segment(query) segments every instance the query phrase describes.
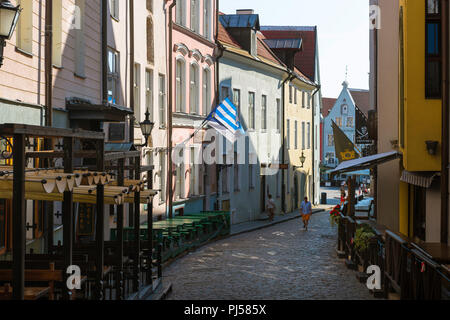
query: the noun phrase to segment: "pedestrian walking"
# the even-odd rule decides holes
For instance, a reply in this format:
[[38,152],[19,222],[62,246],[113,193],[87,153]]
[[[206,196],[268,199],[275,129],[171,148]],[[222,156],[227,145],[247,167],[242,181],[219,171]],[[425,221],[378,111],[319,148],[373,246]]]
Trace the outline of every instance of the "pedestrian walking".
[[269,221],[272,222],[274,218],[276,205],[271,194],[269,194],[268,197],[267,205],[266,205],[269,216]]
[[304,223],[304,228],[307,232],[308,228],[309,220],[310,220],[312,213],[312,206],[311,202],[308,201],[308,197],[305,197],[303,202],[301,203],[300,210],[300,214],[302,215],[303,225]]

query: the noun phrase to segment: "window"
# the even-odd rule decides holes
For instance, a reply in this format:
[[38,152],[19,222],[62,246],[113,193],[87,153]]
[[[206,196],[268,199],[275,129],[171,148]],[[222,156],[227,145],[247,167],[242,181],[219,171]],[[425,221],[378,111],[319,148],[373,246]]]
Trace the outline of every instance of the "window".
[[261,118],[262,116],[261,128],[262,130],[266,130],[267,128],[267,96],[263,95],[262,98],[262,107]]
[[195,64],[191,64],[190,71],[190,113],[197,114],[199,114],[199,69],[198,65],[194,63]]
[[342,127],[342,117],[336,117],[336,121],[335,121],[337,126],[340,127]]
[[166,198],[166,155],[165,151],[160,151],[160,158],[159,156],[160,162],[160,190],[161,188],[160,197],[160,201],[161,203],[165,202]]
[[211,102],[212,104],[211,97],[211,73],[209,69],[204,69],[203,72],[203,109],[202,111],[204,115],[209,115],[209,114],[211,110]]
[[291,120],[287,119],[287,129],[286,140],[286,144],[288,151],[290,148],[290,121]]
[[134,107],[135,125],[138,125],[141,120],[141,108],[140,89],[141,84],[140,77],[140,66],[139,64],[135,64],[134,69]]
[[153,90],[154,92],[153,85],[153,71],[151,70],[146,70],[145,80],[146,84],[146,92],[145,94],[146,108],[150,113],[150,117],[152,121],[154,120],[153,95]]
[[335,162],[335,157],[334,153],[327,153],[325,157],[325,158],[329,165],[330,164],[334,164]]
[[154,35],[153,22],[151,17],[147,17],[146,32],[147,37],[146,41],[147,47],[147,61],[150,63],[154,63]]
[[281,111],[281,103],[280,99],[276,99],[276,105],[277,109],[276,118],[276,127],[279,132],[281,129],[281,116],[282,118]]
[[75,3],[76,7],[80,9],[77,11],[79,14],[79,28],[74,30],[75,36],[75,74],[81,77],[85,77],[85,37],[84,32],[85,28],[84,26],[85,10],[85,6],[86,0],[76,0]]
[[110,0],[110,14],[113,18],[118,19],[119,19],[119,1],[121,0]]
[[328,146],[334,146],[334,136],[332,135],[328,135]]
[[347,117],[347,127],[351,127],[350,128],[354,127],[354,124],[353,117]]
[[184,157],[184,149],[180,149],[179,152],[181,159],[183,159],[179,165],[177,165],[176,172],[176,190],[175,194],[178,199],[184,199],[185,195],[185,190],[184,192],[185,184],[185,178]]
[[111,49],[108,49],[108,72],[107,76],[108,80],[108,102],[115,104],[119,104],[119,83],[120,79],[119,72],[119,54]]
[[176,23],[180,24],[181,25],[186,26],[186,0],[177,0],[176,9]]
[[294,149],[297,150],[298,148],[298,123],[296,120],[294,123]]
[[240,182],[238,158],[238,155],[235,151],[234,156],[234,182],[234,191],[236,192],[240,191]]
[[185,112],[186,103],[185,102],[185,64],[184,60],[180,59],[177,59],[176,66],[176,111],[179,112]]
[[293,88],[291,84],[289,87],[289,103],[292,104],[293,102]]
[[442,59],[441,48],[441,25],[440,2],[439,0],[427,0],[426,21],[426,48],[425,57],[426,55],[425,68],[426,75],[425,82],[425,97],[431,99],[441,98],[441,63]]
[[197,33],[200,33],[200,25],[199,21],[200,13],[200,0],[189,0],[191,1],[190,14],[191,17],[190,22],[190,29]]
[[0,255],[5,253],[6,249],[7,231],[7,200],[3,199],[0,199]]
[[307,95],[307,108],[310,109],[311,107],[311,93],[308,92]]
[[203,20],[203,25],[204,31],[203,29],[203,34],[206,38],[211,39],[211,0],[204,0],[203,3],[203,9],[204,13]]
[[348,113],[348,106],[347,104],[343,104],[342,106],[341,104],[341,114],[343,115],[347,115]]
[[255,129],[255,93],[251,92],[249,92],[249,119],[248,128],[251,129]]
[[240,112],[241,98],[241,94],[239,89],[233,89],[233,104],[236,106],[238,117],[240,117]]
[[306,146],[305,128],[305,122],[302,122],[302,150],[305,150]]
[[307,149],[311,149],[311,123],[308,122],[307,125]]
[[52,22],[53,26],[52,35],[52,61],[54,66],[61,67],[62,65],[62,45],[63,47],[62,38],[62,0],[53,0],[53,13]]
[[305,99],[306,95],[305,97],[305,93],[306,92],[302,91],[302,108],[305,108],[306,106]]
[[190,163],[190,195],[193,196],[198,195],[198,179],[199,181],[198,172],[198,167],[195,162],[196,147],[194,145],[192,148],[191,146]]
[[31,54],[32,54],[33,33],[32,35],[33,28],[33,1],[27,0],[21,0],[17,2],[21,6],[22,10],[20,15],[16,29],[17,40],[16,45],[19,49]]
[[160,123],[163,127],[166,123],[166,114],[165,110],[166,100],[165,76],[160,74],[159,77],[159,95],[158,99],[159,99],[158,103],[159,109],[159,117]]
[[294,93],[294,104],[297,105],[297,99],[298,93],[297,88],[295,88]]

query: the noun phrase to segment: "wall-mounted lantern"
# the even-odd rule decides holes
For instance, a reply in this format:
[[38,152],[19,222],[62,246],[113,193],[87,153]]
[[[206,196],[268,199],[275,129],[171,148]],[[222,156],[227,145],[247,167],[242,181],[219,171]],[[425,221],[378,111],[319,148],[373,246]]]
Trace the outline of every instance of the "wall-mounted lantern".
[[21,10],[20,6],[13,6],[9,0],[4,0],[0,2],[0,68],[3,64],[3,52],[6,45],[6,40],[10,40],[15,29],[20,15]]
[[141,145],[134,145],[137,147],[146,147],[148,144],[149,138],[154,127],[154,122],[150,121],[149,117],[150,115],[149,111],[147,108],[145,115],[145,119],[144,121],[140,123],[140,127],[142,134],[143,135],[145,139],[145,143]]
[[437,154],[437,148],[439,144],[439,142],[437,141],[426,141],[427,150],[429,154],[433,156]]

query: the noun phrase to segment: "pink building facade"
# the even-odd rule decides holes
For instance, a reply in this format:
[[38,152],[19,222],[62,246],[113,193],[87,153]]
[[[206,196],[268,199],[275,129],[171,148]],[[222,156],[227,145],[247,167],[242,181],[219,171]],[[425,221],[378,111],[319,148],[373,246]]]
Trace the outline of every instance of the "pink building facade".
[[[172,103],[173,121],[173,134],[172,141],[173,147],[190,137],[210,112],[215,104],[216,98],[216,61],[214,57],[215,48],[216,18],[217,4],[215,0],[178,0],[173,10],[172,42],[169,47],[172,52],[173,75],[171,84],[173,89]],[[210,210],[214,208],[217,185],[215,165],[207,166],[203,164],[195,163],[194,159],[198,156],[203,145],[202,141],[203,131],[201,131],[186,143],[184,149],[177,155],[184,160],[181,164],[173,166],[174,174],[173,180],[174,210],[182,210],[186,212],[197,212],[203,210]],[[173,1],[168,1],[169,6]]]

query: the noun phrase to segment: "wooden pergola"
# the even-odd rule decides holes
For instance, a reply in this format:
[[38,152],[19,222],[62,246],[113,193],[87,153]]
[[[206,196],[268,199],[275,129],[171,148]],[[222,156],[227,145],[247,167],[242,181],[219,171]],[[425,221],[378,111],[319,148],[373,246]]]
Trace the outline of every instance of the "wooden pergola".
[[[152,199],[157,192],[152,189],[152,166],[141,167],[141,151],[105,152],[104,133],[79,130],[63,129],[15,124],[2,124],[0,128],[0,137],[12,141],[12,152],[8,156],[12,161],[12,166],[0,166],[0,199],[12,199],[12,299],[23,300],[25,287],[26,223],[25,200],[52,201],[62,202],[63,248],[54,246],[53,231],[53,212],[47,212],[48,225],[52,227],[48,230],[47,243],[49,254],[55,254],[56,250],[62,250],[64,271],[73,264],[74,238],[74,202],[96,204],[95,243],[95,272],[94,299],[103,300],[103,285],[105,258],[105,223],[104,218],[105,204],[117,206],[117,241],[113,244],[117,251],[117,258],[114,262],[118,271],[116,277],[116,299],[124,299],[122,286],[124,255],[124,204],[128,203],[133,217],[134,243],[132,247],[133,275],[133,291],[138,292],[141,287],[139,281],[141,249],[140,238],[140,204],[148,204],[148,221],[152,222]],[[62,145],[57,145],[62,151],[48,150],[27,152],[30,138],[63,139]],[[58,168],[27,168],[27,159],[62,159],[62,166]],[[147,278],[151,286],[152,276],[152,223],[148,223],[147,261],[150,265]],[[76,159],[95,159],[95,165],[90,164],[88,168],[74,168],[74,161]],[[71,300],[72,292],[63,285],[63,297]],[[110,173],[105,171],[106,164],[114,161],[118,164],[108,166],[108,170],[115,171],[116,180]],[[147,180],[143,181],[140,176],[143,169],[147,172]],[[83,150],[83,143],[90,143],[89,150]],[[67,272],[62,272],[64,284],[68,276]],[[125,178],[124,170],[135,177]],[[130,159],[130,164],[126,167],[125,160]]]

